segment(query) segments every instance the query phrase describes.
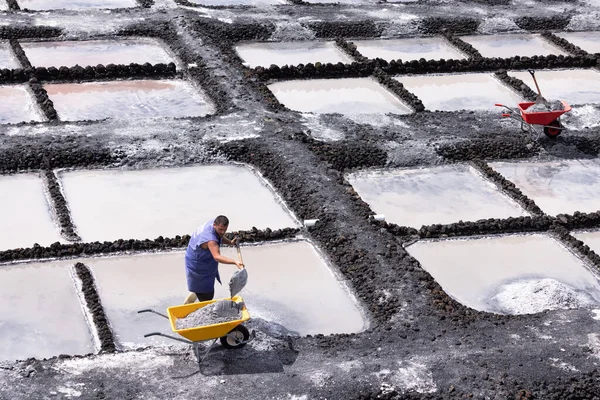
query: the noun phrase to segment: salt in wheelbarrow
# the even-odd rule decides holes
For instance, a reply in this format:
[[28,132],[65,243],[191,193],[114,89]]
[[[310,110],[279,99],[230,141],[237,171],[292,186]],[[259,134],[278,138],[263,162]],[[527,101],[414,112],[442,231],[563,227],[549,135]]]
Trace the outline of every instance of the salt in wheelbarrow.
[[[222,346],[229,349],[237,349],[242,347],[255,338],[255,331],[250,332],[242,323],[249,320],[250,316],[244,303],[241,312],[241,318],[236,320],[214,324],[183,329],[177,329],[176,324],[176,320],[185,317],[198,309],[221,300],[231,300],[237,303],[244,302],[240,295],[232,298],[220,299],[175,306],[167,308],[167,316],[152,309],[146,309],[138,311],[139,313],[151,312],[170,320],[171,330],[184,338],[158,332],[147,333],[144,337],[157,336],[162,336],[167,338],[185,343],[191,344],[199,366],[206,358],[215,345],[219,339]],[[201,342],[213,340],[213,341],[205,352],[201,356],[199,346]]]
[[564,101],[560,100],[563,105],[563,110],[535,112],[527,112],[527,109],[537,103],[533,102],[526,102],[518,103],[518,107],[519,111],[513,109],[502,104],[495,104],[496,106],[503,107],[509,111],[503,114],[502,116],[511,118],[521,122],[521,130],[533,134],[537,132],[533,125],[538,125],[543,127],[543,133],[550,138],[555,138],[565,129],[560,122],[560,116],[565,113],[571,111],[572,107]]

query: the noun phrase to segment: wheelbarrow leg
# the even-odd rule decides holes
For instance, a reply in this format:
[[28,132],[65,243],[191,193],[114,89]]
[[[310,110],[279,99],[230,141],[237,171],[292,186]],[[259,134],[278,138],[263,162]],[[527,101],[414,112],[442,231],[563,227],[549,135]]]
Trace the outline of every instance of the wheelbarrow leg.
[[200,367],[201,363],[205,360],[211,351],[214,347],[218,339],[218,338],[213,340],[213,341],[208,348],[203,354],[204,355],[200,356],[199,342],[194,342],[193,345],[193,350],[198,362],[198,366]]

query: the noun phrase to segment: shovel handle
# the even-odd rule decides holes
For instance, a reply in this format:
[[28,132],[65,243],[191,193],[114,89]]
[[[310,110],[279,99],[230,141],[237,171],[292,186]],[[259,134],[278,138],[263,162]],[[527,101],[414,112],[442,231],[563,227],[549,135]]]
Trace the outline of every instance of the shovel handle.
[[540,90],[539,86],[535,77],[535,71],[531,69],[528,70],[528,71],[531,75],[533,79],[537,90],[540,97],[543,97]]
[[240,248],[238,244],[236,244],[236,248],[238,257],[240,263],[243,264],[243,262]]

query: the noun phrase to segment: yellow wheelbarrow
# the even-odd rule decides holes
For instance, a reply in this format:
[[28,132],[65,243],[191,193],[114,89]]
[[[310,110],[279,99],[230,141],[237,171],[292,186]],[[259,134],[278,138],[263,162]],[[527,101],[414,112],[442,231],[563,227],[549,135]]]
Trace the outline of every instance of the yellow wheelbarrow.
[[[241,309],[241,318],[236,320],[220,323],[183,329],[176,329],[176,323],[177,319],[185,318],[189,314],[198,309],[221,300],[232,300],[237,303],[243,302],[242,296],[234,296],[233,298],[219,299],[182,305],[167,308],[167,316],[152,309],[146,309],[138,311],[139,313],[151,312],[170,320],[171,330],[184,338],[158,332],[147,333],[144,337],[157,336],[165,337],[173,340],[191,344],[199,366],[206,358],[215,345],[219,339],[222,346],[229,349],[235,349],[240,348],[255,338],[255,331],[250,332],[242,323],[249,320],[250,316],[245,305]],[[201,356],[199,348],[199,343],[210,340],[214,340],[205,352]]]

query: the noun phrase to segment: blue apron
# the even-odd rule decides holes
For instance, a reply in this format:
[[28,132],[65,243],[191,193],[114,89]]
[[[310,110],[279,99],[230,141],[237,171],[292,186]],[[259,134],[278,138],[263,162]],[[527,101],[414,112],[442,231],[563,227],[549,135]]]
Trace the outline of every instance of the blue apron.
[[201,249],[201,245],[210,241],[215,241],[220,246],[222,241],[214,229],[213,225],[214,221],[208,221],[194,232],[187,247],[185,257],[186,274],[188,290],[195,293],[209,293],[214,291],[214,285],[215,279],[222,285],[218,269],[218,263],[213,257],[209,249]]

